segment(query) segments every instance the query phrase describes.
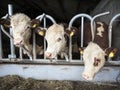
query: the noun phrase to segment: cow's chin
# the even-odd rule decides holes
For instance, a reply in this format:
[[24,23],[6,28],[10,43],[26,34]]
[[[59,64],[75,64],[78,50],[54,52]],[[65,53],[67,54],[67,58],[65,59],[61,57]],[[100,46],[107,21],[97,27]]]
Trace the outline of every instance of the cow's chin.
[[22,44],[17,44],[14,46],[18,47],[22,47],[24,45]]
[[94,76],[94,75],[89,74],[91,73],[84,73],[86,72],[82,73],[82,77],[86,80],[90,81],[93,80]]

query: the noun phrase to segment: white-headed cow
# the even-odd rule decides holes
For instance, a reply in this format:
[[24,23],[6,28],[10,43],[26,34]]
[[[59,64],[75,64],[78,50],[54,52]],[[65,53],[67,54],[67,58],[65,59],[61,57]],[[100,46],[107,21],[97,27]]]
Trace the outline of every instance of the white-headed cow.
[[[47,48],[45,52],[45,54],[46,58],[55,59],[56,59],[59,54],[61,58],[66,57],[64,58],[68,59],[68,45],[67,47],[68,38],[73,35],[74,35],[77,29],[74,27],[70,28],[72,29],[70,30],[69,31],[66,24],[54,24],[50,26],[46,31],[44,35],[45,35],[45,38],[47,42]],[[40,33],[40,31],[43,31],[39,29],[41,28],[38,28],[38,33]]]
[[105,23],[101,22],[97,22],[96,24],[95,37],[93,41],[94,42],[89,42],[89,43],[85,49],[84,50],[83,55],[83,59],[85,67],[83,73],[82,72],[82,77],[87,80],[93,80],[94,77],[97,72],[102,68],[105,63],[106,59],[105,57],[108,56],[111,58],[116,54],[117,50],[117,48],[108,48],[108,27]]
[[[3,19],[0,20],[0,23],[5,26],[7,26],[11,28],[13,32],[13,41],[15,46],[20,47],[21,47],[21,46],[25,48],[27,50],[22,51],[25,53],[23,54],[32,55],[32,45],[31,41],[32,43],[32,37],[31,39],[32,33],[32,29],[36,28],[40,22],[40,21],[35,19],[31,20],[28,16],[22,13],[18,13],[13,15],[11,15],[9,20]],[[42,46],[38,46],[37,44],[36,49],[37,54],[42,54],[43,50],[42,51]]]

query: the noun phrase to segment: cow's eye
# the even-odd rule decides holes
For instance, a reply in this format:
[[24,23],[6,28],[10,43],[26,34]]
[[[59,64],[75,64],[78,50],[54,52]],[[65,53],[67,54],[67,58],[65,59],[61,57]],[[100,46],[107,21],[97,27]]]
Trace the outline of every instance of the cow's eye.
[[31,26],[27,26],[27,29],[31,28],[29,27]]
[[58,37],[57,42],[59,42],[63,39],[59,38]]

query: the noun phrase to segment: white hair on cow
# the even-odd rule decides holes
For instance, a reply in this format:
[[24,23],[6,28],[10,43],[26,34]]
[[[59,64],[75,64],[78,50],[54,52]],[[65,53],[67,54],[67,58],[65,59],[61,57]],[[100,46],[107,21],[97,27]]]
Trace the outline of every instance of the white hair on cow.
[[[92,80],[94,76],[101,68],[101,66],[102,68],[105,62],[105,55],[106,55],[104,51],[103,51],[101,47],[100,49],[100,46],[95,43],[92,42],[91,41],[85,49],[84,48],[83,59],[85,67],[84,71],[82,75],[86,80]],[[95,58],[96,59],[98,60],[96,64]]]
[[31,19],[26,15],[22,13],[19,13],[15,14],[10,17],[11,21],[11,23],[14,27],[15,26],[22,23],[25,24],[26,23],[27,25],[28,21],[29,23]]

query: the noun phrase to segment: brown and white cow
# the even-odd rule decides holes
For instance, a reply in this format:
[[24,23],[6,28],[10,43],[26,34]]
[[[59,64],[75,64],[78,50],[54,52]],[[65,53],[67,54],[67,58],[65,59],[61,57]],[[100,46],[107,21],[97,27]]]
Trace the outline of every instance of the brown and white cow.
[[[68,40],[68,37],[74,35],[74,34],[76,30],[77,29],[72,27],[70,31],[67,29],[67,25],[63,24],[54,24],[52,25],[46,30],[45,34],[45,38],[47,42],[47,48],[45,52],[45,54],[46,58],[55,59],[56,59],[59,54],[61,58],[65,57],[68,61],[68,48],[67,44]],[[40,33],[39,30],[38,33]]]
[[[117,49],[115,48],[108,48],[108,28],[106,24],[102,22],[97,22],[96,25],[95,37],[93,41],[91,43],[90,41],[88,45],[84,50],[83,55],[83,59],[85,67],[83,73],[82,72],[82,77],[87,80],[93,80],[94,77],[97,72],[102,68],[105,63],[106,59],[105,60],[105,56],[108,56],[112,58],[117,51]],[[111,53],[112,55],[112,56],[110,55]]]
[[[25,53],[23,54],[32,55],[32,42],[31,44],[32,40],[31,37],[32,33],[32,29],[39,24],[40,21],[38,20],[32,20],[26,15],[22,13],[18,13],[16,14],[15,14],[11,16],[9,21],[4,19],[2,19],[1,18],[0,23],[6,26],[8,26],[12,29],[13,33],[13,41],[15,46],[20,47],[21,47],[21,46],[25,48],[27,50],[22,51]],[[36,50],[38,54],[42,54],[43,53],[42,46],[38,46],[37,44],[36,48],[37,46]]]

